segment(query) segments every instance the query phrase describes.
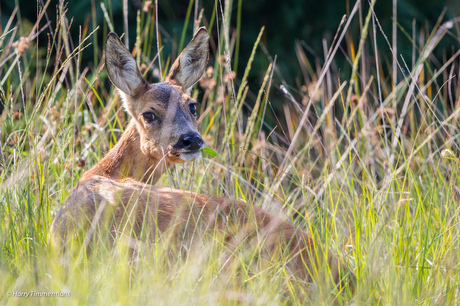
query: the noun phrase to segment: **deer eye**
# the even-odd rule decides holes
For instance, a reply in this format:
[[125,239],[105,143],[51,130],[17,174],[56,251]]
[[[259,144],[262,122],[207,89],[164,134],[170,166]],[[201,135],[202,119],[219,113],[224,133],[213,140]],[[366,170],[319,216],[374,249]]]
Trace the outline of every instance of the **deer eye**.
[[197,112],[196,105],[198,104],[192,103],[190,105],[189,103],[189,108],[192,115],[196,117],[197,116]]
[[153,122],[155,119],[155,115],[151,112],[144,112],[146,113],[142,113],[143,119],[144,117],[144,122],[148,124],[154,123]]

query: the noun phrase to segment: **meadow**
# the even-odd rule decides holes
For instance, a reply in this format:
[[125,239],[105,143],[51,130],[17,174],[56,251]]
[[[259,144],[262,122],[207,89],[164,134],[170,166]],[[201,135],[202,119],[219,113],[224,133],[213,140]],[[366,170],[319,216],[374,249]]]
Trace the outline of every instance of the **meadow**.
[[[302,44],[293,41],[300,72],[296,82],[288,84],[277,68],[283,58],[260,52],[265,29],[260,27],[249,58],[238,56],[239,42],[245,30],[239,23],[243,1],[216,1],[214,7],[201,7],[191,0],[183,28],[178,30],[177,44],[164,46],[161,37],[168,35],[158,22],[155,2],[145,0],[135,20],[129,20],[129,27],[136,27],[133,55],[147,80],[157,82],[164,78],[172,62],[197,27],[206,25],[211,35],[211,56],[206,73],[191,93],[199,101],[198,122],[207,147],[201,160],[176,166],[161,178],[157,185],[234,198],[276,213],[306,231],[322,248],[317,252],[336,254],[357,277],[355,288],[338,288],[328,280],[329,266],[320,266],[314,273],[314,285],[291,277],[283,265],[275,262],[265,268],[253,263],[257,254],[237,253],[231,270],[221,271],[218,258],[223,246],[209,242],[209,248],[176,256],[172,261],[165,240],[151,246],[134,265],[129,262],[123,245],[114,249],[96,248],[89,257],[84,253],[64,260],[49,239],[52,219],[83,173],[98,162],[116,143],[129,121],[104,68],[103,38],[117,24],[128,20],[114,20],[109,5],[88,8],[90,22],[73,25],[64,2],[56,8],[49,5],[50,1],[40,3],[35,24],[25,23],[16,9],[0,33],[0,302],[6,304],[222,304],[276,305],[281,304],[460,304],[460,176],[460,125],[460,17],[449,19],[442,13],[434,26],[415,23],[412,29],[401,28],[394,18],[392,34],[382,30],[374,1],[352,3],[343,20],[336,20],[336,35],[323,42],[325,54],[314,56]],[[266,56],[270,62],[258,78],[249,77],[256,56]],[[13,292],[69,292],[63,297],[14,297]],[[411,44],[410,57],[399,56],[397,41],[392,38],[396,32]],[[94,23],[96,9],[104,12],[104,22],[99,25]],[[82,65],[82,56],[92,48],[91,63]],[[69,29],[77,27],[78,39],[69,36]],[[243,71],[235,71],[236,63],[245,63]],[[50,10],[56,10],[56,20],[48,18]],[[345,59],[345,63],[336,61],[339,54]]]

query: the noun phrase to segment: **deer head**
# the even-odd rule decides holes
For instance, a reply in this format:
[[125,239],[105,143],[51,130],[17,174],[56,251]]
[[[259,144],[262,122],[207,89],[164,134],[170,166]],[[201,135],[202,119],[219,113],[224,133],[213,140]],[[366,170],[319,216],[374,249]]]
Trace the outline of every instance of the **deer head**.
[[187,94],[203,74],[209,57],[208,36],[206,28],[202,27],[197,31],[192,39],[173,64],[164,82],[151,84],[144,79],[139,70],[134,58],[115,33],[110,33],[107,38],[105,47],[106,53],[105,61],[108,75],[114,86],[118,89],[124,108],[134,120],[140,137],[140,147],[144,155],[156,159],[163,158],[172,163],[178,163],[195,160],[205,145],[197,130],[197,121],[196,102]]

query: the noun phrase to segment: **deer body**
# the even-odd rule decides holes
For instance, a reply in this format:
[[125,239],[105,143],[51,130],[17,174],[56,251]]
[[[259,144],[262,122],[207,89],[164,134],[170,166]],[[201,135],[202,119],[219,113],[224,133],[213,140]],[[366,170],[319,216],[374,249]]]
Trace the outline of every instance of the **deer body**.
[[140,74],[134,59],[115,34],[109,34],[106,45],[106,69],[113,84],[118,88],[124,107],[132,119],[116,146],[96,165],[85,173],[55,217],[52,227],[52,235],[56,244],[65,245],[74,235],[81,235],[86,245],[90,245],[101,235],[107,235],[112,242],[127,236],[128,241],[153,241],[168,231],[178,245],[188,241],[197,233],[203,237],[209,234],[217,235],[222,238],[229,252],[243,243],[249,247],[264,243],[264,253],[269,257],[279,251],[289,254],[288,264],[292,272],[310,282],[312,264],[318,265],[325,261],[329,263],[335,282],[339,280],[340,264],[334,256],[329,256],[326,260],[316,257],[319,246],[315,245],[305,232],[297,229],[290,223],[269,212],[231,199],[154,186],[163,173],[173,164],[190,161],[198,157],[203,146],[203,141],[197,131],[195,102],[185,93],[202,77],[208,57],[208,36],[205,29],[201,27],[173,65],[164,83],[148,84]]

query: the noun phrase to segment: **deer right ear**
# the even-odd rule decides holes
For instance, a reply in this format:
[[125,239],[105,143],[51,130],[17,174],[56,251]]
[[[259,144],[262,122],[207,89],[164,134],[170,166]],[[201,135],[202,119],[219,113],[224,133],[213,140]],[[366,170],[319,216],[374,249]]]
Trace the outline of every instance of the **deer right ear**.
[[106,70],[111,81],[117,88],[127,95],[134,96],[138,93],[138,89],[145,87],[146,81],[142,76],[138,68],[135,60],[129,51],[121,41],[119,37],[114,33],[110,32],[107,37],[105,49],[106,52],[105,57]]
[[166,78],[166,81],[180,86],[186,92],[202,77],[208,61],[209,55],[209,36],[205,27],[201,27],[197,31],[192,39],[176,60],[171,67],[170,72]]

